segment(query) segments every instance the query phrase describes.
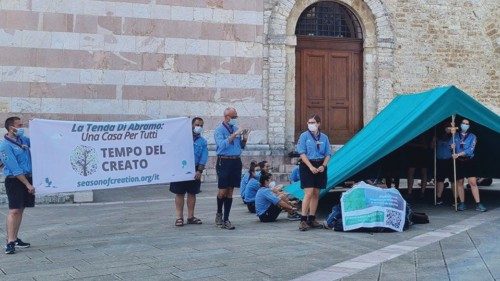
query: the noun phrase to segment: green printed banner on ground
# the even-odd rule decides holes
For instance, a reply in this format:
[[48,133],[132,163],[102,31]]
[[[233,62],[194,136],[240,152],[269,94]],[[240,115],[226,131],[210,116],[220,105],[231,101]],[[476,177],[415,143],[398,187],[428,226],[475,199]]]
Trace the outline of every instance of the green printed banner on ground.
[[394,189],[384,189],[360,182],[351,189],[343,194],[341,198],[341,205],[344,231],[348,231],[362,228],[385,227],[399,232],[403,231],[405,220],[406,201],[402,197],[398,190]]

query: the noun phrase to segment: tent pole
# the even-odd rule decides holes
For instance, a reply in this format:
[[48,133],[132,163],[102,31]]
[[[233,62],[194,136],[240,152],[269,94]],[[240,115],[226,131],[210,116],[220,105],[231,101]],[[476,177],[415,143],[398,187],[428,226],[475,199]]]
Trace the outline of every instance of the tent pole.
[[434,204],[436,207],[437,203],[437,142],[436,129],[436,125],[434,128]]
[[[458,211],[457,206],[457,185],[456,166],[456,159],[453,157],[452,156],[453,162],[454,180],[454,195],[455,209],[456,213]],[[453,144],[455,144],[455,130],[456,132],[455,123],[455,115],[452,115],[452,123],[451,121],[452,129],[452,140]],[[452,147],[453,152],[451,153],[455,154],[455,145],[453,145],[453,149]]]

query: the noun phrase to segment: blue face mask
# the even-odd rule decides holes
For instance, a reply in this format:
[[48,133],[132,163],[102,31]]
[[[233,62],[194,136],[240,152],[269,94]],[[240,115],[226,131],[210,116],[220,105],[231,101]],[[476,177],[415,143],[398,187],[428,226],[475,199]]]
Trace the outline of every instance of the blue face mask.
[[24,136],[24,132],[25,134],[24,128],[17,128],[16,132],[15,133],[16,136],[19,137]]
[[234,126],[238,124],[238,123],[237,119],[230,119],[228,123],[229,125]]
[[461,124],[461,128],[462,132],[465,132],[469,129],[470,125],[465,124]]

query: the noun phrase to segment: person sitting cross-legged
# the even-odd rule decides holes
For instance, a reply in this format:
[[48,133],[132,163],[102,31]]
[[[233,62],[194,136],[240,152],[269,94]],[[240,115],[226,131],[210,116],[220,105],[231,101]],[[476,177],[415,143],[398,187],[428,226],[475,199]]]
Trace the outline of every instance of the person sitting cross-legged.
[[261,188],[257,192],[255,199],[255,204],[256,214],[261,222],[274,222],[282,211],[283,210],[289,213],[289,220],[299,220],[301,216],[297,212],[296,208],[289,204],[285,194],[284,193],[279,195],[274,192],[269,186],[271,179],[272,175],[270,173],[266,173],[262,172],[260,179]]

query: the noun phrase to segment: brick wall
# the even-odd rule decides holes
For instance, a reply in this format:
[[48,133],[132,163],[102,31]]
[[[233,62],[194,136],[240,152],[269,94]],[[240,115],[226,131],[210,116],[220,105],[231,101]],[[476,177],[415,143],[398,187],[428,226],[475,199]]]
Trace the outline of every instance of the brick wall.
[[[232,104],[238,109],[242,124],[253,129],[251,144],[267,143],[267,115],[262,106],[263,1],[241,0],[50,0],[0,0],[0,120],[13,113],[26,118],[34,117],[73,120],[124,120],[181,116],[201,116],[206,120],[206,129],[212,129],[221,119],[223,109]],[[207,134],[209,141],[213,140],[210,130]]]

